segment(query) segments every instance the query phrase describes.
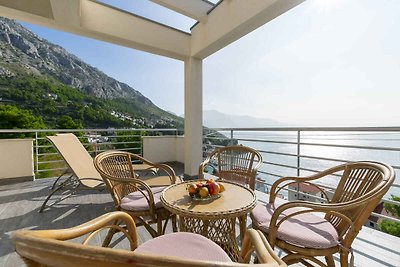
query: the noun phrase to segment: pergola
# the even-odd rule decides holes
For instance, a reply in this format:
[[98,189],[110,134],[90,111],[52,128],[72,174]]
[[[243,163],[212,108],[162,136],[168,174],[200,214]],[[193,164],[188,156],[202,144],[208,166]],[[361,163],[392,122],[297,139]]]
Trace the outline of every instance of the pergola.
[[[264,24],[303,2],[305,0],[221,0],[216,5],[206,0],[150,0],[155,3],[191,18],[198,20],[191,29],[190,33],[179,30],[94,0],[0,0],[0,16],[6,17],[88,37],[131,48],[184,61],[184,123],[185,145],[184,149],[185,157],[185,175],[192,176],[197,175],[199,165],[202,159],[202,60]],[[136,1],[131,1],[133,6]]]

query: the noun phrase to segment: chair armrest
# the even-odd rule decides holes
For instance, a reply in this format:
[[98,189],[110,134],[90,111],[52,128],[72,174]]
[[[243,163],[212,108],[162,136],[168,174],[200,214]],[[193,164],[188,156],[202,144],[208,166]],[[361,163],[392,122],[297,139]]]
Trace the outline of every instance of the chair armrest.
[[263,233],[258,230],[250,229],[246,231],[243,242],[241,253],[242,258],[245,263],[249,263],[251,255],[254,251],[260,264],[268,264],[268,266],[287,266],[275,253],[269,244]]
[[[309,176],[303,177],[285,177],[281,178],[274,182],[274,183],[271,189],[270,200],[270,204],[271,202],[272,204],[275,199],[276,194],[284,187],[288,185],[286,184],[287,185],[278,186],[284,182],[291,180],[295,182],[306,182],[318,179],[323,177],[329,175],[333,174],[339,171],[345,171],[346,169],[346,165],[340,165],[325,170],[315,174]],[[321,191],[321,188],[314,184],[310,183],[311,185],[318,187]],[[325,197],[327,197],[326,195],[325,193]]]
[[310,181],[320,178],[322,176],[314,177],[317,175],[312,175],[314,176],[302,177],[283,177],[274,182],[271,188],[270,193],[269,203],[274,203],[276,197],[279,192],[284,188],[288,186],[293,184],[302,183],[310,185],[317,188],[320,192],[322,192],[329,204],[330,200],[324,189],[319,186],[319,185],[309,182]]
[[211,158],[212,157],[208,157],[200,164],[199,168],[198,177],[198,179],[204,179],[204,169],[205,167],[209,162]]
[[165,164],[154,163],[140,156],[136,155],[134,155],[134,158],[148,165],[157,169],[158,172],[160,168],[161,169],[164,170],[168,175],[172,184],[176,183],[176,175],[174,170],[169,166]]
[[168,175],[170,178],[171,184],[175,184],[177,181],[177,177],[175,172],[169,165],[163,164],[153,164],[156,166],[160,169],[164,170]]
[[38,230],[32,231],[22,230],[14,232],[17,235],[29,235],[44,238],[59,240],[68,240],[83,236],[90,233],[94,233],[94,234],[103,229],[118,226],[114,224],[116,221],[123,222],[126,226],[126,230],[122,231],[126,236],[130,242],[131,248],[133,250],[137,248],[138,244],[138,239],[135,222],[130,215],[124,212],[119,211],[115,211],[103,215],[85,223],[71,228],[55,230]]

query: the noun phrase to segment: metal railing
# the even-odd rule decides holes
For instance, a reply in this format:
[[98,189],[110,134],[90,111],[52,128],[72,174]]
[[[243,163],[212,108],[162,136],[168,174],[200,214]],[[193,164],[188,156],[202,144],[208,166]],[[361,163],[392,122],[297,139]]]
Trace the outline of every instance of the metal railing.
[[[224,135],[215,135],[215,132],[209,131],[204,137],[205,155],[216,147],[225,145],[238,143],[255,148],[263,155],[264,160],[257,179],[258,190],[266,191],[278,177],[289,176],[302,176],[312,174],[341,163],[357,160],[371,160],[382,161],[391,164],[400,178],[400,127],[325,127],[321,128],[311,127],[305,127],[299,128],[291,127],[289,128],[218,128],[212,129]],[[34,160],[36,177],[48,177],[55,176],[66,170],[66,165],[55,149],[45,137],[59,133],[72,132],[76,134],[86,148],[93,156],[100,152],[111,149],[125,150],[142,155],[143,148],[142,143],[142,136],[161,135],[178,135],[178,129],[56,129],[34,130],[10,130],[0,130],[0,136],[11,134],[34,138]],[[400,195],[400,186],[397,180],[385,198],[384,202],[398,205],[398,202],[387,199],[390,193]],[[335,186],[327,181],[320,186],[332,191]],[[291,191],[300,195],[299,190],[287,189],[287,195]],[[386,216],[373,213],[378,217],[386,218]],[[393,221],[400,222],[400,220],[389,217]],[[312,197],[318,200],[318,195]]]
[[[215,145],[211,143],[242,144],[257,149],[264,157],[263,163],[258,172],[257,185],[258,190],[267,192],[277,178],[285,176],[304,176],[316,173],[338,164],[358,160],[365,160],[380,161],[390,164],[396,170],[396,175],[400,178],[400,127],[281,127],[279,128],[211,128],[227,137],[216,136],[208,130],[204,137],[204,154],[208,154],[211,150],[224,145]],[[384,202],[399,205],[399,203],[388,199],[391,194],[400,195],[400,185],[398,177],[390,190],[383,200]],[[319,185],[328,190],[334,190],[334,183],[332,178]],[[286,188],[286,198],[291,193],[301,196],[302,191]],[[374,216],[391,220],[400,223],[400,220],[373,212]],[[313,199],[322,200],[319,196],[310,195]]]
[[13,138],[22,137],[28,137],[33,138],[34,160],[34,171],[37,178],[57,176],[68,169],[64,161],[46,138],[49,135],[54,135],[58,133],[75,133],[83,145],[93,157],[94,156],[106,150],[115,149],[127,151],[141,155],[143,154],[142,137],[156,135],[177,135],[179,130],[169,128],[167,129],[54,129],[32,130],[15,130],[17,129],[4,130],[0,129],[0,138],[9,137]]

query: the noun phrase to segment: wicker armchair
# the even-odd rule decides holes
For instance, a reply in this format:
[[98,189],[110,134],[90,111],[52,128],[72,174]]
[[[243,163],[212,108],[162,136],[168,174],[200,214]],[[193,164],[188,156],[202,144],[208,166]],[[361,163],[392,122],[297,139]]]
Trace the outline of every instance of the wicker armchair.
[[[176,266],[189,267],[204,267],[208,266],[221,267],[242,267],[249,266],[249,264],[231,262],[229,258],[219,246],[202,236],[191,233],[172,233],[151,240],[139,246],[135,224],[131,216],[123,212],[111,212],[79,226],[67,229],[53,230],[21,230],[13,233],[12,238],[16,251],[23,259],[27,266],[49,266],[60,267],[75,266],[98,267],[124,267],[131,266],[152,267],[159,266],[172,267]],[[256,254],[261,267],[285,267],[285,263],[276,256],[263,235],[255,230],[249,230],[246,235],[242,251],[243,257],[248,262],[252,253]],[[109,228],[118,228],[128,239],[132,251],[87,245],[90,239],[101,230]],[[83,237],[83,244],[67,242],[72,239],[79,240]],[[118,225],[109,223],[120,221],[127,227],[122,228]],[[171,244],[174,240],[178,242]]]
[[199,168],[199,178],[204,179],[204,171],[208,169],[212,169],[212,174],[218,178],[236,182],[247,185],[254,190],[257,170],[262,163],[262,155],[257,151],[249,147],[238,145],[240,146],[230,146],[219,148],[212,152],[201,164]]
[[[163,189],[167,186],[177,182],[180,178],[177,178],[173,169],[167,165],[153,163],[137,155],[128,152],[114,151],[108,151],[100,154],[95,157],[94,162],[95,167],[100,174],[113,198],[116,209],[130,214],[136,221],[138,225],[143,225],[153,237],[161,235],[165,230],[170,214],[167,210],[162,207],[160,200],[160,196]],[[149,165],[150,172],[142,176],[135,172],[133,163]],[[116,229],[111,229],[108,237],[104,242],[109,242]],[[176,230],[176,217],[172,216],[174,232]],[[157,222],[157,230],[154,230],[150,225]],[[165,218],[166,220],[163,230],[162,222]]]
[[[302,178],[296,177],[285,177],[278,180],[272,186],[268,204],[260,204],[252,211],[251,216],[254,228],[263,231],[267,237],[272,247],[276,246],[288,253],[283,259],[288,265],[299,262],[311,267],[308,261],[322,266],[335,266],[333,254],[339,252],[340,256],[340,263],[342,267],[348,266],[348,257],[351,252],[351,245],[366,220],[393,183],[395,178],[395,174],[393,168],[383,163],[373,162],[351,162],[324,171],[314,175]],[[314,187],[321,191],[321,195],[326,199],[326,204],[304,201],[285,201],[275,197],[287,185],[297,185],[304,183]],[[325,191],[319,186],[310,182],[328,176],[338,179],[338,183],[334,192]],[[315,256],[325,256],[326,264],[319,260]],[[324,218],[314,213],[323,213]],[[352,254],[351,262],[355,262]]]

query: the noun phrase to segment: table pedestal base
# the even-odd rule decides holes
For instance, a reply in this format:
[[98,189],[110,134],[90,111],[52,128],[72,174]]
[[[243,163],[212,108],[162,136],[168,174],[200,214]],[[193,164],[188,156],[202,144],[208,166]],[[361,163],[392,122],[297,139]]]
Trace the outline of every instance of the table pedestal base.
[[184,217],[180,216],[180,231],[189,232],[200,234],[204,236],[218,244],[230,257],[233,261],[237,262],[241,261],[239,250],[236,238],[236,231],[235,226],[236,218],[222,219],[208,220],[204,220],[192,218]]

